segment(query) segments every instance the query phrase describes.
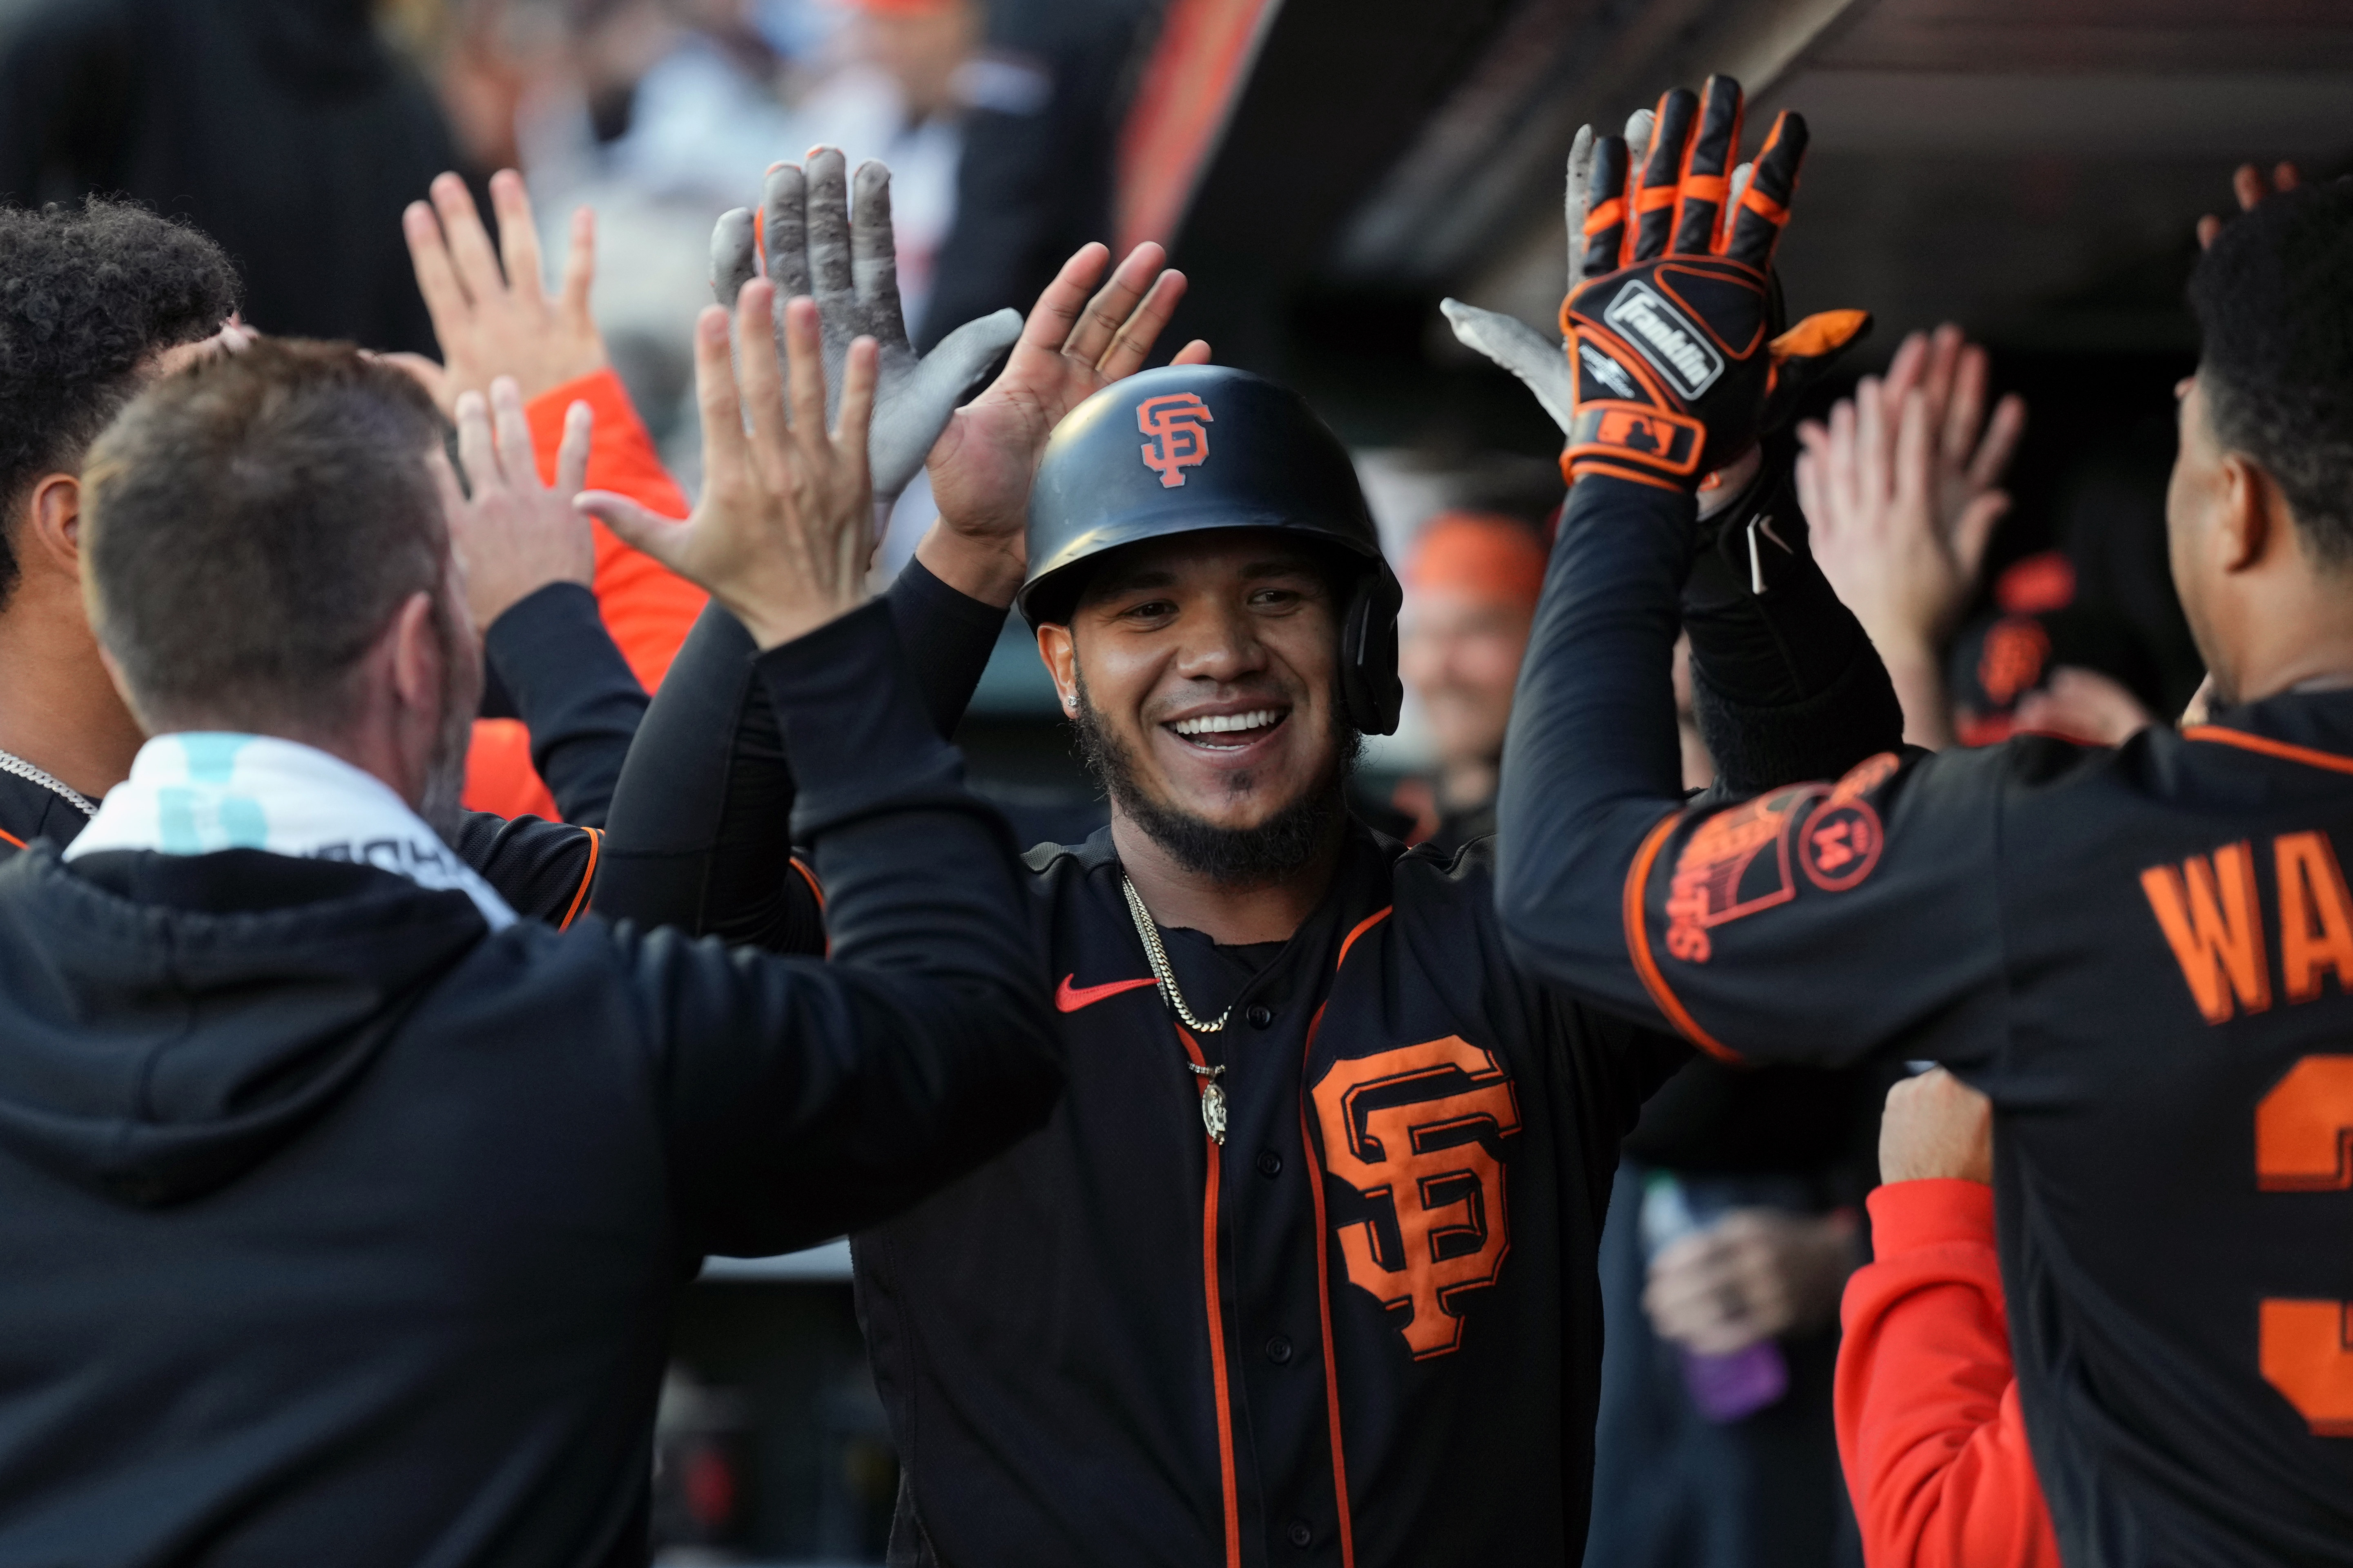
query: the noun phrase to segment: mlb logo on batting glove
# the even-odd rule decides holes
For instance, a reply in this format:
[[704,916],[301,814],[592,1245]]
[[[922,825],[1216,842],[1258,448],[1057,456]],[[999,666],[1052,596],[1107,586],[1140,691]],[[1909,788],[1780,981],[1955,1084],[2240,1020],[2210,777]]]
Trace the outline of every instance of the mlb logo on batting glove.
[[1687,492],[1754,446],[1773,378],[1768,273],[1807,140],[1803,120],[1786,111],[1778,119],[1743,189],[1733,179],[1744,110],[1740,86],[1721,76],[1709,79],[1704,100],[1680,88],[1662,98],[1652,143],[1641,171],[1633,171],[1623,138],[1607,138],[1595,147],[1581,273],[1562,307],[1562,330],[1576,373],[1576,406],[1562,465],[1568,480],[1597,472]]

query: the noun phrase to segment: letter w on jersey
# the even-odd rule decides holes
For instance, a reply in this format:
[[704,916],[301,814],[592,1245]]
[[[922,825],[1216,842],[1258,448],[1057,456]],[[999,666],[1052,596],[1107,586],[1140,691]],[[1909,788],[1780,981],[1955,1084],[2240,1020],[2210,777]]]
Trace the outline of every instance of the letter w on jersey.
[[1209,453],[1206,425],[1215,420],[1198,394],[1188,393],[1149,398],[1138,405],[1137,419],[1140,431],[1151,438],[1140,447],[1145,466],[1159,474],[1163,488],[1177,488],[1186,482],[1185,469],[1201,464]]
[[1460,1293],[1493,1284],[1509,1247],[1504,1168],[1488,1144],[1521,1129],[1514,1088],[1491,1053],[1452,1037],[1334,1063],[1312,1089],[1328,1171],[1390,1214],[1345,1225],[1338,1234],[1350,1281],[1392,1309],[1409,1309],[1402,1334],[1417,1361],[1458,1349],[1462,1327],[1454,1300]]

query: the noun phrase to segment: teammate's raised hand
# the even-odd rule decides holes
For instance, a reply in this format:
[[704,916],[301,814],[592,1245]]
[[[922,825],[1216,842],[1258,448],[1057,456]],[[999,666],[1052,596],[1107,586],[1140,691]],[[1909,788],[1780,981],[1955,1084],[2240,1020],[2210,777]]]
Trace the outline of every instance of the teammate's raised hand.
[[721,217],[712,238],[712,283],[719,304],[733,308],[742,289],[761,272],[787,297],[811,296],[818,310],[830,411],[839,407],[849,344],[862,336],[877,344],[879,371],[869,446],[875,494],[883,502],[895,499],[918,472],[957,404],[1022,329],[1020,316],[1008,309],[962,325],[920,359],[910,345],[897,279],[888,167],[868,160],[846,181],[844,155],[835,147],[814,148],[804,164],[778,163],[769,169],[756,230],[750,209],[736,209]]
[[[2253,163],[2242,164],[2233,174],[2233,191],[2241,211],[2249,211],[2271,195],[2294,189],[2300,184],[2300,173],[2293,162],[2280,162],[2269,174]],[[2210,247],[2224,226],[2226,219],[2211,214],[2200,217],[2195,228],[2200,249]]]
[[[862,605],[872,543],[872,489],[866,454],[877,376],[877,345],[868,337],[847,345],[838,421],[828,431],[819,310],[808,298],[796,298],[783,309],[784,367],[774,354],[749,353],[731,361],[728,312],[706,309],[696,326],[695,362],[703,443],[703,491],[692,516],[683,524],[665,520],[624,496],[590,491],[579,502],[623,540],[708,591],[737,616],[763,649],[791,641]],[[738,294],[735,326],[744,343],[764,343],[776,336],[776,286],[765,279],[745,285]]]
[[608,365],[607,352],[589,309],[595,255],[594,216],[586,206],[574,213],[564,280],[553,297],[544,289],[538,237],[527,189],[520,174],[509,169],[492,176],[491,189],[500,233],[495,248],[463,180],[452,174],[442,174],[431,184],[431,203],[412,202],[404,214],[404,235],[443,357],[439,366],[415,354],[388,356],[420,379],[446,411],[453,411],[460,394],[486,391],[495,376],[512,377],[525,402]]
[[[1163,268],[1164,248],[1149,241],[1135,247],[1097,290],[1110,250],[1091,242],[1070,258],[1033,307],[1004,370],[982,395],[955,413],[929,458],[932,489],[942,517],[917,552],[928,568],[967,595],[995,604],[1009,604],[1023,577],[1026,509],[1037,465],[1053,429],[1071,408],[1099,389],[1141,370],[1186,289],[1183,274]],[[1208,363],[1209,346],[1197,339],[1175,355],[1175,363]]]
[[1952,743],[1941,673],[1941,646],[1975,592],[1990,533],[2011,502],[1999,484],[2024,428],[2026,406],[2014,394],[1986,408],[1989,367],[1986,353],[1948,323],[1932,334],[1914,333],[1900,346],[1884,378],[1863,377],[1852,399],[1840,400],[1827,423],[1803,422],[1796,479],[1816,558],[1828,580],[1867,630],[1894,679],[1906,713],[1906,739],[1932,749]]
[[467,480],[462,492],[447,457],[436,450],[429,459],[440,486],[452,548],[464,574],[469,607],[478,631],[486,631],[507,609],[543,586],[563,581],[588,584],[594,576],[595,545],[587,521],[572,502],[584,482],[592,441],[592,410],[583,402],[568,408],[553,487],[542,483],[522,397],[513,378],[501,375],[492,381],[487,400],[480,392],[466,391],[455,400],[459,457]]

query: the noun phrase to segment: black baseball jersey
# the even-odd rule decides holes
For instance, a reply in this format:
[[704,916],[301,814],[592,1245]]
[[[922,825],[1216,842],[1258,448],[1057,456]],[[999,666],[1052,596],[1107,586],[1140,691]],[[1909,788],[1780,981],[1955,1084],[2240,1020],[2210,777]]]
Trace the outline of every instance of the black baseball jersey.
[[[1127,907],[1108,829],[1082,846],[1033,850],[1032,915],[1058,1004],[1069,1087],[1047,1127],[901,1218],[852,1237],[860,1310],[903,1473],[892,1562],[959,1564],[1561,1564],[1581,1554],[1589,1492],[1601,1327],[1595,1257],[1620,1142],[1651,1088],[1690,1056],[1670,1034],[1587,1010],[1511,962],[1493,913],[1491,847],[1409,851],[1353,822],[1334,886],[1289,942],[1232,948],[1182,929],[1163,932],[1180,993],[1216,1032],[1184,1028],[1161,998]],[[752,745],[739,716],[747,642],[723,614],[707,613],[672,668],[624,773],[597,907],[615,918],[645,912],[775,946],[799,930],[782,837],[691,819],[752,808],[774,825],[791,798],[786,758]],[[957,595],[915,564],[891,589],[892,610],[942,727],[955,723],[996,640],[1004,613]],[[1204,1121],[1209,1083],[1225,1107],[1222,1142]]]
[[2070,1568],[2094,1563],[2353,1563],[2353,902],[2342,867],[2353,851],[2353,693],[2282,694],[2182,733],[2154,728],[2113,751],[2031,736],[1984,752],[1883,753],[1835,779],[1770,791],[1737,805],[1683,808],[1669,778],[1643,777],[1645,681],[1664,682],[1668,650],[1645,617],[1670,605],[1681,566],[1673,497],[1588,479],[1575,490],[1530,655],[1504,785],[1505,921],[1525,960],[1629,1018],[1669,1024],[1705,1049],[1736,1059],[1844,1061],[1876,1050],[1944,1061],[1994,1100],[2000,1235],[2021,1394],[2039,1470]]

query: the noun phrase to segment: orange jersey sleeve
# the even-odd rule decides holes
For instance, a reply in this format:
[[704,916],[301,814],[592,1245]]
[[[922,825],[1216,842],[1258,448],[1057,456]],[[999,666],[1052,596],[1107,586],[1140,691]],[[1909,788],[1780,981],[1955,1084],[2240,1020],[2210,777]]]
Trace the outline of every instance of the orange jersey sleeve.
[[[589,488],[621,493],[666,516],[684,518],[691,508],[665,468],[618,376],[608,369],[573,381],[531,401],[526,409],[543,479],[552,484],[566,413],[574,402],[586,402],[595,414],[594,434],[586,481]],[[649,692],[657,687],[706,600],[704,593],[632,548],[595,522],[596,568],[592,585],[604,623],[631,669]],[[512,720],[478,720],[469,755],[464,803],[469,809],[507,816],[556,815],[552,796],[532,764],[527,733]]]
[[2055,1537],[2027,1442],[2013,1373],[1996,1248],[1991,1188],[1978,1182],[1936,1179],[1884,1184],[1870,1195],[1875,1259],[1851,1278],[1842,1302],[1843,1337],[1836,1369],[1835,1412],[1841,1458],[1858,1518],[1868,1568],[1964,1568],[1996,1563],[2010,1568],[2060,1568]]
[[[608,369],[568,383],[533,400],[526,410],[544,480],[552,483],[565,415],[572,402],[588,403],[596,418],[586,486],[625,495],[663,516],[683,519],[691,510],[684,495],[664,469],[652,441],[617,374]],[[599,522],[594,524],[596,559],[594,588],[607,630],[647,690],[655,689],[706,601],[705,593],[626,544]]]

